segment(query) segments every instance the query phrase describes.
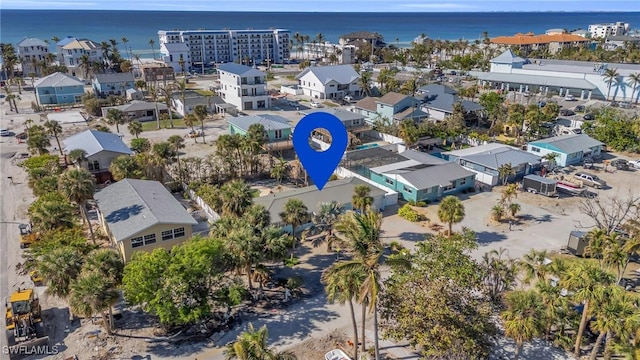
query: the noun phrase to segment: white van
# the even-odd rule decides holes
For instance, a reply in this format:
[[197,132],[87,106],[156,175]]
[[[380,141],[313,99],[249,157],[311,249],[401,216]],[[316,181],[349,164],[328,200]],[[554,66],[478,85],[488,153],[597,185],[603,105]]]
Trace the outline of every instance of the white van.
[[348,95],[344,97],[343,100],[347,102],[353,102],[354,100],[352,96]]

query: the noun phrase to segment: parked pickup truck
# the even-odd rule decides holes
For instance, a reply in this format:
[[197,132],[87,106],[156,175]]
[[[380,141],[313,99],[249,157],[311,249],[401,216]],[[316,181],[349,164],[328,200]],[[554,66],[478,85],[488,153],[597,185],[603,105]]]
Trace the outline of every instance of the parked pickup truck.
[[577,179],[583,182],[584,184],[585,185],[600,189],[604,188],[607,185],[605,181],[601,179],[597,176],[596,175],[584,172],[578,172],[573,176]]
[[630,165],[628,161],[623,159],[615,159],[610,162],[610,164],[613,168],[614,167],[619,170],[628,170],[630,169]]

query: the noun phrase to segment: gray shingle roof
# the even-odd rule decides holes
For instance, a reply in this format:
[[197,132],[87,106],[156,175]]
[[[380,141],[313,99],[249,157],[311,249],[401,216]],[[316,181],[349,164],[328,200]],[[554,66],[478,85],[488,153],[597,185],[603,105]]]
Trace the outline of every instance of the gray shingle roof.
[[454,89],[444,85],[436,84],[429,84],[418,88],[418,91],[424,93],[428,95],[449,94],[456,95],[457,91]]
[[134,77],[132,73],[128,72],[124,72],[122,73],[115,73],[95,74],[94,76],[96,81],[102,84],[107,83],[115,83],[130,82],[134,82]]
[[277,130],[288,129],[292,128],[292,125],[288,123],[287,119],[278,115],[262,114],[260,115],[250,116],[232,117],[228,118],[227,122],[245,131],[248,131],[249,127],[254,124],[262,124],[266,130]]
[[593,90],[598,87],[586,79],[563,77],[537,75],[515,74],[510,73],[480,72],[472,72],[471,74],[482,80],[494,82],[502,82],[514,84],[521,84],[556,87],[578,89]]
[[17,43],[18,48],[19,47],[36,46],[40,46],[48,48],[49,45],[42,40],[37,38],[32,38],[26,37]]
[[424,105],[425,107],[438,110],[449,113],[453,113],[453,108],[455,103],[461,102],[463,107],[466,112],[475,111],[483,109],[483,107],[479,104],[471,101],[465,100],[455,95],[444,93],[443,94],[439,94],[434,97],[430,97]]
[[526,60],[521,57],[517,56],[509,49],[506,50],[506,51],[494,58],[490,60],[490,62],[495,63],[505,64],[524,63]]
[[417,108],[408,108],[398,113],[394,114],[394,119],[402,120],[407,119],[418,119],[429,116],[428,115],[428,114]]
[[433,166],[397,175],[397,177],[400,181],[409,185],[419,190],[431,188],[437,186],[441,186],[445,187],[449,185],[454,181],[460,179],[475,175],[476,174],[455,163],[448,162],[447,163]]
[[461,159],[485,166],[491,169],[498,170],[503,164],[510,164],[515,167],[521,164],[535,164],[540,163],[541,159],[539,156],[520,150],[508,147],[504,147],[495,150],[473,155],[465,156],[461,157]]
[[604,143],[594,139],[585,134],[570,134],[568,135],[563,135],[535,141],[530,143],[530,145],[543,144],[547,144],[555,147],[568,154],[576,153],[582,151],[584,151],[592,147],[604,145]]
[[367,110],[369,111],[376,112],[377,110],[377,98],[367,96],[354,104],[354,107]]
[[241,76],[264,76],[267,75],[263,72],[258,70],[251,67],[240,64],[232,63],[226,63],[217,66],[218,71],[222,71]]
[[[123,112],[130,112],[144,110],[156,110],[156,103],[137,100],[130,102],[130,103],[118,106],[108,107],[109,108],[114,108],[119,110]],[[158,102],[157,105],[158,110],[161,111],[167,110],[166,104]]]
[[344,205],[350,204],[353,192],[356,186],[361,185],[368,185],[371,189],[370,196],[375,197],[383,196],[386,192],[378,188],[368,184],[357,178],[347,178],[328,182],[325,186],[322,191],[318,191],[316,186],[308,186],[261,197],[254,199],[254,203],[262,205],[269,211],[272,223],[282,222],[279,215],[282,212],[286,203],[289,199],[296,198],[300,200],[306,205],[310,212],[315,211],[322,202],[336,201]]
[[[510,146],[499,143],[488,143],[478,146],[470,147],[452,151],[444,152],[442,154],[451,156],[460,157],[479,154],[497,150],[503,148]],[[514,149],[516,148],[510,147]]]
[[63,140],[63,150],[66,152],[76,149],[83,149],[89,157],[101,151],[108,151],[130,155],[133,153],[126,145],[118,135],[110,133],[102,132],[95,130],[87,130]]
[[321,109],[312,109],[301,111],[301,113],[306,115],[318,112],[323,112],[331,114],[335,116],[340,120],[344,122],[345,121],[350,121],[360,119],[364,119],[364,116],[358,113],[353,112],[338,108],[332,108],[329,107]]
[[394,92],[390,92],[375,101],[378,103],[380,103],[388,105],[393,106],[402,101],[409,96],[407,95],[406,95]]
[[351,65],[336,65],[334,66],[319,66],[309,67],[296,76],[296,79],[299,79],[311,72],[322,84],[326,84],[333,80],[340,84],[349,84],[360,77]]
[[164,224],[197,225],[197,222],[165,187],[159,182],[155,181],[131,179],[124,179],[113,184],[96,193],[94,197],[111,233],[116,241],[121,241],[141,232],[155,225]]
[[34,83],[34,87],[38,88],[47,87],[56,87],[79,86],[84,86],[84,83],[78,79],[74,77],[60,72],[56,72],[45,77],[41,78]]

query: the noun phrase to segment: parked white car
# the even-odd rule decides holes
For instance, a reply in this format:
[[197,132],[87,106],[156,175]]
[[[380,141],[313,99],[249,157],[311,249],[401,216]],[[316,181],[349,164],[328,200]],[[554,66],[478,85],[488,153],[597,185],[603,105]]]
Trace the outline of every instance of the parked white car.
[[11,136],[11,132],[6,129],[0,129],[0,136],[5,137]]
[[311,100],[310,105],[312,107],[316,108],[320,108],[321,106],[320,102],[319,102],[315,100]]
[[567,101],[574,101],[578,100],[573,96],[575,95],[569,95],[565,96],[564,100]]
[[636,169],[640,169],[640,159],[636,160],[630,160],[629,163],[631,166],[632,167]]

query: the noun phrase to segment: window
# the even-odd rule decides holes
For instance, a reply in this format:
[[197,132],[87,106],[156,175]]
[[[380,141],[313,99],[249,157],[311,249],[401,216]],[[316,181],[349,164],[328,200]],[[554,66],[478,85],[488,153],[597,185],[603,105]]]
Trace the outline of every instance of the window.
[[88,170],[92,171],[96,171],[100,170],[100,166],[98,161],[88,162]]
[[173,239],[173,230],[169,230],[167,231],[163,231],[161,234],[162,241],[170,240]]
[[144,245],[143,241],[143,237],[137,237],[131,239],[131,247],[134,248],[139,247]]
[[[164,231],[161,233],[162,241],[165,241],[185,236],[185,227],[180,227],[182,228],[178,228],[170,230]],[[154,236],[154,243],[155,241],[155,234]]]
[[144,245],[148,245],[152,244],[156,242],[156,235],[154,234],[144,235]]
[[184,237],[185,235],[185,228],[183,227],[179,228],[177,228],[173,230],[174,232],[174,238]]
[[390,179],[385,177],[385,182],[388,184],[392,185],[394,184],[393,180]]
[[540,148],[536,147],[532,147],[531,149],[534,153],[535,152],[539,153],[540,152]]
[[407,187],[406,185],[405,187],[404,185],[403,190],[408,193],[412,193],[413,191],[412,189]]
[[444,192],[453,190],[456,187],[452,184],[447,185],[449,186],[443,187],[443,190]]
[[277,139],[281,139],[283,137],[282,134],[282,130],[275,130],[274,133],[274,138]]
[[459,181],[459,185],[464,185],[466,184],[466,180],[468,179],[464,178],[460,180]]

